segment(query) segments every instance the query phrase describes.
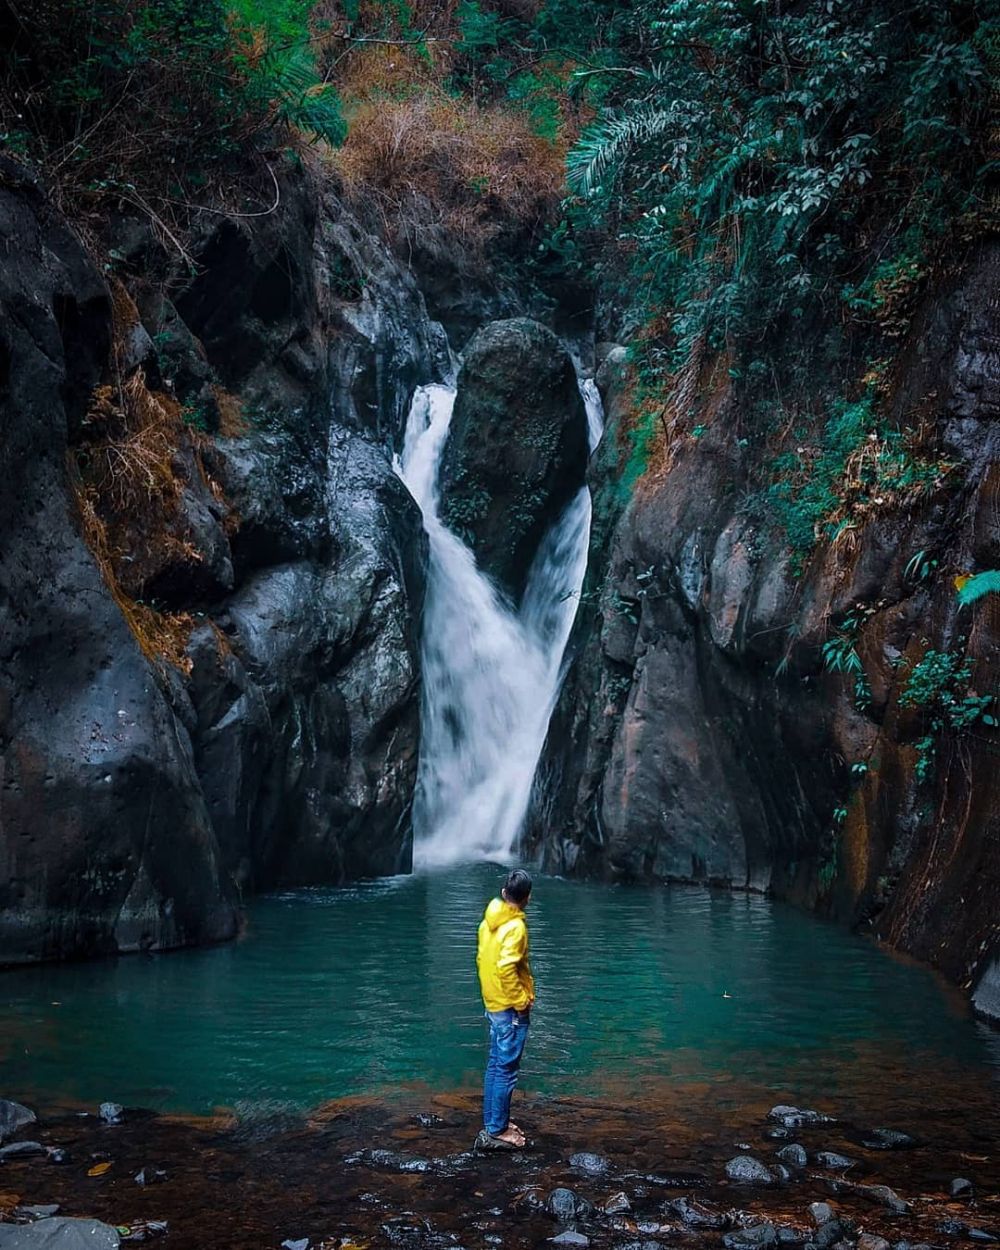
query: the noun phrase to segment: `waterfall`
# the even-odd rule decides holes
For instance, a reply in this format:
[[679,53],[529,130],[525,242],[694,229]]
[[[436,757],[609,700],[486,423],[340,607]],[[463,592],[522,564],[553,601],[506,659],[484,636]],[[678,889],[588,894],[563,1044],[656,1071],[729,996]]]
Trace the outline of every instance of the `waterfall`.
[[[420,759],[414,809],[414,863],[418,868],[481,860],[511,860],[530,798],[534,775],[563,675],[563,659],[586,569],[591,512],[590,492],[583,486],[542,541],[530,570],[520,610],[515,610],[477,565],[472,552],[440,519],[438,473],[455,400],[454,386],[435,384],[419,387],[413,399],[398,471],[421,509],[429,540],[429,565],[422,640],[423,687]],[[594,382],[581,380],[591,450],[602,432],[601,402]]]

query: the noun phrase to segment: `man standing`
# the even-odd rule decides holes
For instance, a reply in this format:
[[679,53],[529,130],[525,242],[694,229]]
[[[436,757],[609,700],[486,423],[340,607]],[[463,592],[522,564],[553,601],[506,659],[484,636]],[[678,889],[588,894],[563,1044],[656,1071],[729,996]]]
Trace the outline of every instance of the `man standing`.
[[524,912],[532,890],[531,876],[516,868],[506,878],[500,896],[489,903],[478,931],[477,965],[482,995],[490,1028],[490,1047],[484,1085],[483,1114],[484,1128],[475,1142],[478,1148],[517,1149],[525,1145],[525,1135],[509,1118],[511,1100],[527,1035],[534,996],[534,984],[528,960],[528,935]]

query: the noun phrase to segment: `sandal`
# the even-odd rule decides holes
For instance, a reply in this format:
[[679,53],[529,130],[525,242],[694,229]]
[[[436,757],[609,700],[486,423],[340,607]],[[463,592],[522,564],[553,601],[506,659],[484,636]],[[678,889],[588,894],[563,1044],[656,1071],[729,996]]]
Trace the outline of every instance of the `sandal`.
[[512,1142],[490,1134],[484,1129],[479,1132],[474,1144],[473,1150],[493,1150],[514,1151],[522,1149],[527,1145],[526,1140],[519,1143]]

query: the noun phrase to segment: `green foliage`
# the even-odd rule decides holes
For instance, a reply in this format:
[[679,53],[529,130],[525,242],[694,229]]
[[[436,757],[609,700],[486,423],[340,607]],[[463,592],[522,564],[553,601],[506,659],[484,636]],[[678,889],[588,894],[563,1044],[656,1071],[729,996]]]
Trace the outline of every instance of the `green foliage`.
[[957,592],[957,598],[960,605],[965,606],[975,603],[990,593],[1000,594],[1000,570],[987,570],[972,577],[961,585]]
[[[599,222],[633,254],[634,301],[673,310],[673,343],[683,359],[696,341],[740,352],[783,321],[834,311],[841,297],[853,314],[898,313],[926,270],[928,249],[956,215],[975,203],[975,175],[985,156],[987,76],[977,14],[926,0],[903,7],[884,0],[865,5],[836,0],[821,5],[775,6],[731,0],[640,0],[635,9],[631,46],[606,73],[613,86],[610,98],[569,156],[569,184]],[[863,252],[879,229],[879,245]]]
[[345,134],[335,90],[322,84],[314,55],[309,0],[233,0],[176,0],[39,0],[21,9],[10,38],[0,41],[0,130],[12,131],[14,122],[31,137],[21,143],[75,191],[120,196],[148,209],[151,197],[162,207],[198,199],[216,172],[243,165],[255,147],[281,145],[294,130],[335,143]]
[[932,775],[941,733],[948,728],[957,731],[965,730],[978,722],[994,728],[998,721],[988,710],[995,702],[993,695],[979,695],[968,689],[973,669],[973,661],[956,652],[928,649],[919,662],[914,665],[899,700],[900,708],[912,707],[921,709],[929,719],[928,732],[917,740],[916,776],[919,781],[925,781]]
[[877,415],[874,390],[869,387],[859,400],[836,402],[818,447],[805,446],[776,458],[773,469],[775,479],[765,492],[769,518],[782,530],[793,554],[792,571],[800,573],[818,540],[831,540],[861,520],[868,511],[911,501],[941,485],[951,466],[912,449],[903,433],[889,427]]
[[845,618],[840,627],[821,647],[824,667],[829,671],[853,676],[853,690],[855,705],[862,711],[871,704],[871,690],[861,658],[857,650],[858,637],[865,620],[874,613],[875,608],[859,606]]

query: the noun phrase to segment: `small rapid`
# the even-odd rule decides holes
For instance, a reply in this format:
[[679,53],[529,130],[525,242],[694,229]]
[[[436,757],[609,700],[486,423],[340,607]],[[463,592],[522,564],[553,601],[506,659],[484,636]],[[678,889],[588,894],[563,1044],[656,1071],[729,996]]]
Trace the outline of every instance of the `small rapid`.
[[[535,773],[563,675],[563,660],[586,570],[591,514],[590,492],[582,486],[547,534],[534,558],[519,611],[512,606],[477,565],[472,551],[443,524],[440,515],[439,470],[455,399],[454,386],[433,383],[419,388],[413,397],[398,472],[421,509],[429,541],[429,565],[422,640],[421,750],[413,817],[415,868],[425,868],[485,860],[510,861],[529,803]],[[593,381],[581,380],[591,450],[602,431],[601,400]]]

